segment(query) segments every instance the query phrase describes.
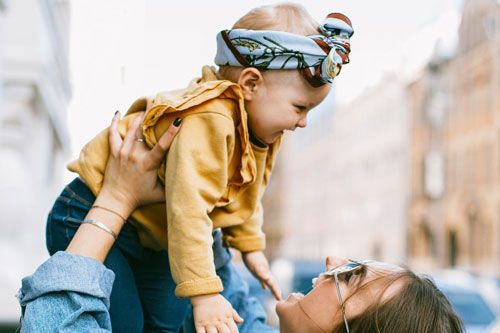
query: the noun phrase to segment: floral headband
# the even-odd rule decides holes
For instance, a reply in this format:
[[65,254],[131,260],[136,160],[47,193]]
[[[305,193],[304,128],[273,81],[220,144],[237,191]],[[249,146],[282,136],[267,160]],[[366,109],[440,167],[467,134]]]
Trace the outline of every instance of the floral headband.
[[261,30],[260,31],[243,29],[223,30],[217,36],[217,53],[215,59],[217,65],[226,65],[242,67],[254,67],[260,69],[299,69],[313,87],[317,87],[327,83],[331,83],[340,72],[342,65],[349,63],[350,45],[350,38],[354,32],[351,22],[345,15],[338,13],[333,13],[328,16],[319,28],[320,34],[304,36],[286,32]]

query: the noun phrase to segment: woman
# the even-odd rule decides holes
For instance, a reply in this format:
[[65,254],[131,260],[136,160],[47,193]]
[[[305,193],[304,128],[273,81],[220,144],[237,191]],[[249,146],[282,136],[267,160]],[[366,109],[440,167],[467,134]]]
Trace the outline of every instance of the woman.
[[461,320],[452,308],[445,296],[441,293],[430,279],[418,276],[411,271],[396,265],[378,262],[360,262],[345,260],[329,256],[326,260],[326,272],[321,274],[313,283],[313,290],[306,295],[292,294],[283,302],[278,303],[276,310],[280,319],[280,331],[289,333],[298,332],[330,332],[339,333],[343,332],[360,333],[380,332],[393,333],[409,332],[436,333],[455,333],[463,332]]
[[[102,265],[124,223],[122,216],[127,217],[137,206],[159,201],[164,198],[162,189],[156,181],[156,170],[178,129],[172,126],[153,150],[149,151],[137,139],[139,132],[130,131],[122,142],[117,129],[119,114],[111,124],[110,137],[111,153],[106,170],[103,188],[94,203],[113,211],[107,214],[100,210],[88,213],[86,219],[100,222],[82,224],[65,252],[58,252],[38,268],[34,274],[24,279],[18,297],[22,307],[22,331],[29,332],[62,331],[111,331],[109,312],[109,299],[115,274]],[[463,332],[461,322],[446,299],[430,280],[419,277],[410,271],[401,267],[377,262],[354,262],[328,257],[326,263],[326,271],[315,280],[313,290],[307,295],[291,294],[286,300],[279,302],[276,308],[280,321],[280,332],[423,332]],[[238,327],[241,332],[272,332],[273,330],[262,323],[265,318],[260,307],[248,299],[248,290],[241,279],[231,268],[227,251],[219,250],[221,261],[218,269],[225,270],[222,275],[228,298],[246,321]],[[192,323],[185,324],[185,332],[195,332]],[[206,333],[224,333],[232,331],[214,329]],[[216,236],[214,246],[222,249],[220,241]]]

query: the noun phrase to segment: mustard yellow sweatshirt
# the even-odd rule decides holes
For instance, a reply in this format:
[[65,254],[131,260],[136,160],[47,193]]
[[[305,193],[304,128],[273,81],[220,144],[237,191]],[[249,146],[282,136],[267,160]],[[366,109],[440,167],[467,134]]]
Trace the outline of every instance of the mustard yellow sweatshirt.
[[[261,229],[263,218],[261,199],[271,171],[280,140],[266,148],[259,147],[250,142],[247,116],[241,91],[238,85],[229,81],[217,80],[215,73],[210,67],[203,67],[201,79],[192,81],[186,89],[161,93],[152,98],[141,98],[134,103],[120,123],[120,133],[123,137],[140,111],[147,111],[142,127],[145,141],[152,148],[177,116],[183,119],[181,130],[175,138],[158,172],[159,178],[166,187],[166,202],[145,206],[134,211],[129,221],[137,227],[142,244],[153,249],[164,248],[168,250],[172,275],[176,284],[176,296],[187,297],[223,291],[222,283],[215,271],[212,249],[212,232],[214,228],[222,228],[225,245],[235,248],[242,252],[261,250],[265,248],[265,237]],[[69,170],[78,173],[96,195],[100,191],[109,152],[107,128],[83,148],[78,159],[68,165]]]

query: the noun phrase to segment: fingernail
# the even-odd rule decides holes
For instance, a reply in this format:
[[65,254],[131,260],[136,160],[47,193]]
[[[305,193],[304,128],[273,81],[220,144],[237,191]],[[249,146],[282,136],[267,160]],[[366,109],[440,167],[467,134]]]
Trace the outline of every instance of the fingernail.
[[182,121],[183,120],[179,117],[178,117],[174,120],[173,124],[175,127],[179,127]]
[[115,118],[117,115],[119,115],[120,111],[119,113],[119,110],[117,110],[114,115]]

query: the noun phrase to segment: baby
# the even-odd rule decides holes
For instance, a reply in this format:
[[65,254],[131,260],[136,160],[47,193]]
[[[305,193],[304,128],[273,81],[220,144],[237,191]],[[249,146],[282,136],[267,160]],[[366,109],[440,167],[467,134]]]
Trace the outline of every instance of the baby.
[[[349,62],[350,40],[353,31],[350,19],[339,13],[330,14],[319,26],[301,6],[292,3],[256,8],[237,21],[231,30],[224,30],[217,35],[217,52],[214,63],[220,68],[203,67],[201,78],[191,82],[187,88],[137,100],[120,123],[122,136],[138,121],[142,124],[136,139],[152,148],[171,123],[183,124],[158,172],[158,178],[165,186],[165,202],[143,207],[135,211],[126,226],[130,232],[121,233],[105,263],[116,275],[110,309],[113,328],[119,327],[118,321],[134,321],[133,315],[128,306],[134,297],[140,300],[145,328],[178,331],[189,299],[192,304],[197,332],[236,331],[236,323],[242,320],[224,297],[219,294],[223,289],[222,282],[216,274],[212,249],[212,230],[222,228],[225,245],[239,250],[248,269],[279,299],[280,291],[264,255],[265,237],[262,231],[263,213],[261,201],[284,131],[305,127],[308,112],[322,102],[329,92],[333,80],[339,73],[342,65]],[[81,176],[74,181],[95,194],[100,191],[109,150],[106,129],[83,148],[78,160],[71,163],[68,168]],[[56,205],[68,205],[66,222],[89,223],[114,236],[120,231],[99,221],[83,219],[89,209],[99,210],[104,214],[121,214],[112,208],[96,205],[82,206],[78,194],[73,188],[74,201],[57,199]],[[51,213],[48,220],[49,227],[61,223]],[[51,252],[61,250],[48,244]],[[76,201],[80,209],[70,209]]]

